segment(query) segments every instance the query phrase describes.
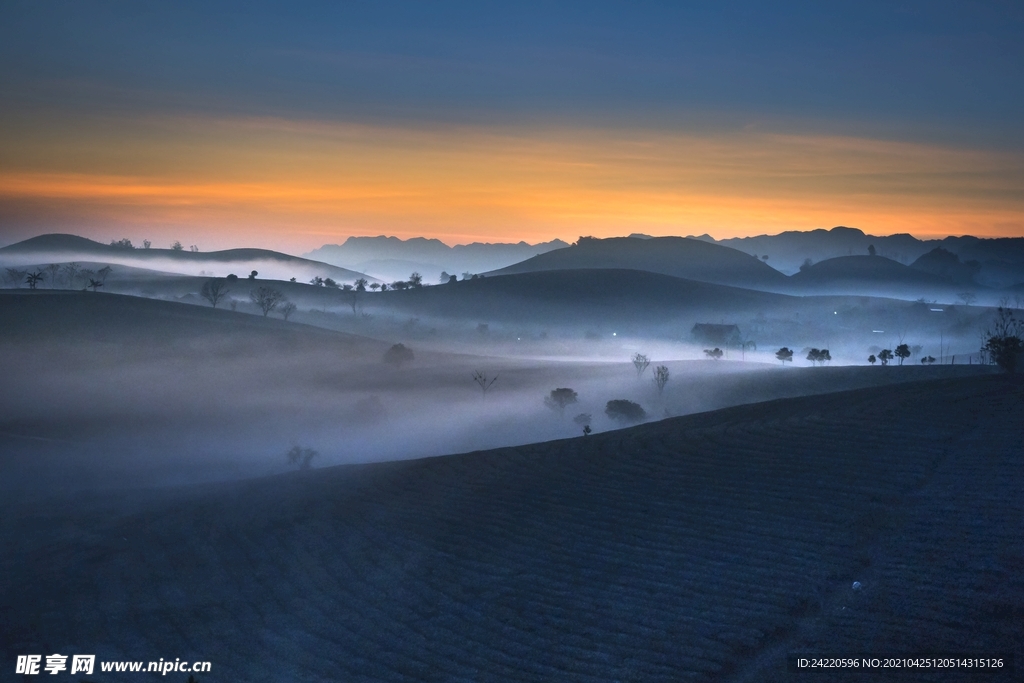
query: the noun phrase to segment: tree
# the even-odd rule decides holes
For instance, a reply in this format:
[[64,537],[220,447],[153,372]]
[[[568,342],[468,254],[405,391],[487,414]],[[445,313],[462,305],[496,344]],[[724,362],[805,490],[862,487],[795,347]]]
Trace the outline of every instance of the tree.
[[997,308],[997,316],[991,327],[984,333],[985,343],[982,349],[999,367],[1009,374],[1015,373],[1024,353],[1024,321],[1015,318],[1013,311],[1006,307]]
[[48,271],[51,284],[51,289],[56,288],[57,282],[57,276],[60,270],[60,264],[51,264],[46,266],[45,270]]
[[977,300],[977,296],[972,292],[968,291],[961,292],[957,294],[958,298],[962,301],[964,305],[969,307],[973,302]]
[[832,359],[828,349],[821,349],[811,348],[806,357],[810,362],[821,364]]
[[390,285],[391,289],[401,291],[405,290],[409,288],[409,282],[399,280],[394,282]]
[[413,272],[410,276],[408,283],[410,287],[414,288],[418,288],[422,287],[422,276],[417,272]]
[[724,354],[720,348],[717,347],[713,349],[704,349],[704,353],[706,357],[711,359],[718,360],[722,358]]
[[640,422],[646,418],[646,413],[640,405],[631,401],[623,399],[607,401],[605,412],[610,419],[628,424]]
[[370,283],[369,288],[375,292],[376,290],[380,289],[382,285],[379,283],[374,282],[376,283]]
[[89,288],[96,292],[98,288],[103,286],[103,283],[101,281],[94,279],[89,280],[88,288]]
[[669,381],[670,375],[668,368],[664,365],[660,365],[655,368],[653,380],[658,388],[659,393],[663,393],[664,388]]
[[194,253],[198,253],[200,251],[199,250],[198,246],[193,244],[189,248],[190,252]]
[[499,377],[496,374],[493,378],[489,378],[486,373],[479,371],[473,371],[473,379],[481,389],[485,397],[487,392]]
[[868,253],[871,257],[876,255],[876,249],[874,245],[873,244],[868,246]]
[[211,303],[212,307],[216,308],[219,302],[227,295],[229,291],[224,280],[216,279],[210,279],[205,282],[202,287],[200,293],[202,297]]
[[783,365],[787,362],[792,362],[794,352],[787,347],[782,347],[775,354],[777,359],[781,361]]
[[297,310],[297,306],[292,302],[289,301],[284,303],[279,310],[284,320],[287,321],[290,316]]
[[4,277],[6,283],[11,286],[18,288],[24,282],[27,275],[27,271],[20,270],[16,268],[7,268]]
[[403,363],[411,362],[415,359],[413,351],[401,343],[396,343],[386,351],[383,357],[384,362],[390,365],[393,365],[400,368]]
[[590,426],[592,419],[591,413],[580,413],[573,418],[573,422],[582,428],[584,436],[589,435],[592,431]]
[[883,366],[888,365],[894,356],[892,350],[884,349],[878,353],[878,358]]
[[43,272],[37,271],[36,272],[27,274],[25,282],[28,284],[31,290],[35,290],[38,283],[42,281],[44,278]]
[[254,303],[261,309],[265,317],[279,305],[285,301],[284,295],[279,291],[269,287],[262,286],[250,291],[250,299]]
[[802,264],[799,269],[802,272],[808,269],[813,266],[813,262],[810,258],[806,258]]
[[873,365],[875,364],[877,360],[875,355],[871,354],[873,355],[869,355],[868,359],[867,359],[870,364]]
[[226,279],[228,283],[232,283],[237,282],[238,278],[238,276],[232,273],[227,276]]
[[149,239],[144,239],[143,242],[143,247],[146,251],[147,250],[151,248],[152,243]]
[[112,271],[112,266],[107,265],[97,271],[97,275],[102,283],[105,284],[105,281]]
[[132,242],[127,238],[123,238],[117,241],[113,240],[110,243],[110,245],[116,248],[127,249],[134,249]]
[[924,364],[930,365],[936,362],[935,358],[929,355],[929,356],[922,357],[920,360],[921,363]]
[[254,270],[252,270],[248,277],[249,280],[254,280],[256,279],[258,275],[258,271]]
[[896,348],[894,352],[895,356],[899,358],[899,365],[902,366],[904,360],[912,355],[909,346],[904,343],[900,343]]
[[650,364],[649,358],[643,354],[637,353],[632,356],[632,362],[639,378]]
[[358,278],[354,283],[356,292],[365,292],[367,288],[368,282],[367,278]]
[[183,251],[183,247],[181,243],[181,242],[176,240],[172,244],[171,249],[175,251]]
[[558,411],[560,416],[564,416],[564,411],[567,406],[578,402],[578,397],[577,392],[569,388],[557,388],[550,392],[549,396],[545,398],[544,402],[546,406],[554,410]]
[[328,277],[323,279],[323,286],[330,288],[339,288],[339,283]]
[[311,448],[303,448],[299,446],[293,446],[287,453],[287,459],[289,464],[298,465],[300,469],[305,470],[310,469],[311,462],[319,453],[315,450]]
[[75,281],[79,275],[80,265],[75,262],[71,262],[63,266],[62,270],[68,287],[73,289],[75,286]]

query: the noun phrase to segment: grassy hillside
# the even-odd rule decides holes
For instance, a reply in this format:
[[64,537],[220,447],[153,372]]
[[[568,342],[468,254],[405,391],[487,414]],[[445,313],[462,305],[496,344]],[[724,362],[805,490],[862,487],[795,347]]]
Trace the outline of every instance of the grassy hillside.
[[[229,485],[30,504],[1,503],[0,658],[28,652],[94,652],[102,659],[156,659],[159,655],[213,661],[213,680],[392,681],[406,680],[789,681],[784,659],[789,652],[842,653],[1021,653],[1024,648],[1024,519],[1021,423],[1024,418],[1024,390],[1001,376],[910,384],[740,407],[580,438],[416,461],[323,470]],[[944,672],[915,670],[910,680],[962,680]],[[861,670],[799,680],[868,680]]]

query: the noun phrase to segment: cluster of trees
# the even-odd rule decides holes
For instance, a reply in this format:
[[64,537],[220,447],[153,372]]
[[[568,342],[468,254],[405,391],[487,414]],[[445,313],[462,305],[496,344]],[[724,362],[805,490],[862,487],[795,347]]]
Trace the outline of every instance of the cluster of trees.
[[823,364],[832,360],[830,353],[828,349],[823,349],[811,348],[805,358],[813,363]]
[[[646,411],[637,403],[624,399],[617,399],[606,402],[605,414],[611,420],[625,424],[633,424],[644,420],[647,416]],[[576,391],[570,388],[563,387],[552,390],[544,400],[545,406],[558,413],[560,417],[564,417],[565,410],[568,406],[578,403],[578,395]],[[579,413],[573,418],[573,422],[580,427],[585,437],[591,433],[592,417],[590,413]]]
[[[868,362],[873,365],[878,361],[884,366],[888,365],[894,358],[898,358],[898,364],[902,365],[904,360],[910,357],[912,353],[910,348],[906,343],[901,343],[896,347],[895,351],[888,349],[884,349],[879,352],[877,358],[873,354],[868,357]],[[922,358],[922,363],[932,362],[936,359],[929,357],[931,361]]]
[[87,289],[97,290],[104,285],[107,278],[112,271],[112,267],[106,266],[98,270],[82,268],[78,263],[50,264],[34,271],[24,270],[16,268],[7,268],[4,274],[4,280],[7,286],[17,288],[24,284],[34,291],[44,282],[49,281],[51,289],[63,286],[74,289],[81,285],[83,291]]
[[1021,362],[1024,352],[1024,322],[1016,318],[1012,310],[1007,306],[1000,306],[997,310],[996,318],[984,334],[985,342],[981,350],[990,361],[996,364],[1006,372],[1011,374],[1015,373]]

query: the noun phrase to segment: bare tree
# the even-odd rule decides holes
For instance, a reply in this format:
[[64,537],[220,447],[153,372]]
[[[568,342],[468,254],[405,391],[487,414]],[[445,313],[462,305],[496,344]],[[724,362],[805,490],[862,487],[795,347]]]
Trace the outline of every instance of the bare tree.
[[671,376],[668,369],[665,365],[660,365],[655,368],[654,375],[654,381],[660,393],[662,393]]
[[97,275],[102,283],[105,284],[105,281],[112,271],[112,266],[107,265],[97,271]]
[[642,374],[650,364],[649,358],[643,354],[637,353],[632,356],[632,362],[636,370],[638,377],[642,375]]
[[578,402],[578,397],[577,392],[569,388],[557,388],[550,392],[549,396],[545,398],[544,402],[546,406],[558,412],[560,416],[564,416],[564,411],[567,406]]
[[49,264],[45,269],[48,273],[51,284],[50,287],[52,289],[56,288],[57,284],[57,276],[60,270],[61,266],[58,264]]
[[473,371],[473,379],[481,389],[485,397],[487,392],[498,378],[497,374],[492,378],[488,378],[486,373],[479,371]]
[[284,295],[278,290],[268,287],[262,286],[250,291],[250,300],[254,303],[261,309],[265,317],[285,300]]
[[281,305],[279,311],[285,321],[297,310],[297,306],[292,302],[288,301]]
[[91,289],[95,292],[99,289],[98,288],[103,286],[103,283],[101,281],[94,279],[90,279],[87,287]]
[[965,291],[957,294],[958,298],[962,301],[965,306],[969,306],[977,300],[977,296],[973,292],[969,291]]
[[73,290],[75,287],[75,281],[79,275],[80,265],[75,262],[71,262],[63,266],[62,271],[66,280],[67,286]]
[[25,271],[15,268],[7,268],[5,272],[5,282],[10,285],[18,289],[24,281],[28,273]]
[[202,297],[211,303],[212,307],[216,308],[218,304],[230,291],[226,285],[225,280],[215,279],[211,279],[206,281],[203,285],[200,293]]
[[312,448],[303,448],[296,445],[291,448],[287,453],[287,459],[289,464],[298,465],[300,469],[305,470],[310,469],[312,460],[320,453]]

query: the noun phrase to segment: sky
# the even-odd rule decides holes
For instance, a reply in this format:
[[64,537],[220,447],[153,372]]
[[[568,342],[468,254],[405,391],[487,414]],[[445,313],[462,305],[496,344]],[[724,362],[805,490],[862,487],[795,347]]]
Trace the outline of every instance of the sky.
[[0,245],[48,232],[68,232],[106,241],[123,237],[165,248],[176,239],[204,250],[256,245],[299,253],[355,235],[428,236],[455,243],[572,240],[581,235],[710,235],[721,238],[846,225],[874,234],[1024,236],[1024,6],[1017,2],[779,2],[385,2],[294,3],[7,1],[0,5]]

